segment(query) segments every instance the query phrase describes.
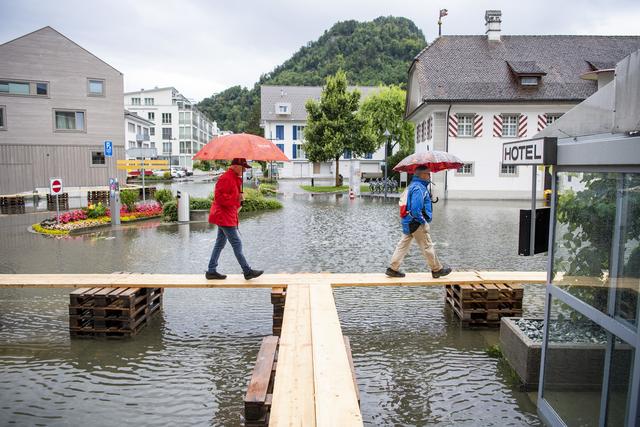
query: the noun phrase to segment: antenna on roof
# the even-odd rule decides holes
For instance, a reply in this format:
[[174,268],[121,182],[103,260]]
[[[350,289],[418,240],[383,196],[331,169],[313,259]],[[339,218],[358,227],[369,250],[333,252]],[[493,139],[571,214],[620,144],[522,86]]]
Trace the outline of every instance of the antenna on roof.
[[448,10],[446,9],[440,9],[439,14],[438,22],[438,26],[439,38],[441,35],[441,31],[442,19],[443,17],[448,15]]

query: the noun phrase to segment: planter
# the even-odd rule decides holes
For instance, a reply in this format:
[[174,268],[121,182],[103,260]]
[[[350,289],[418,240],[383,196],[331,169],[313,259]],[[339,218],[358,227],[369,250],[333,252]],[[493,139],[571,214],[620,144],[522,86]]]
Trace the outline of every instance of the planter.
[[[564,343],[554,341],[548,346],[545,379],[545,390],[599,390],[602,385],[606,345],[597,343],[568,342]],[[538,390],[539,383],[542,342],[529,339],[515,323],[521,318],[501,318],[500,339],[502,353],[519,377],[523,384],[523,388],[528,391]],[[613,386],[624,386],[629,380],[628,374],[632,360],[632,351],[630,347],[617,344],[613,355],[616,363],[611,373]]]

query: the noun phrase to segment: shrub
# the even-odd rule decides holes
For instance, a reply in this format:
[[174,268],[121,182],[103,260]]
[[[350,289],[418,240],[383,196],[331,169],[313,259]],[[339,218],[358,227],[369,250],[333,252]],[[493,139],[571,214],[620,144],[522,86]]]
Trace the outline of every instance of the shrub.
[[98,218],[106,215],[107,213],[107,208],[100,202],[97,204],[91,204],[86,208],[84,209],[88,218]]
[[258,188],[261,194],[266,195],[275,195],[276,193],[276,188],[275,184],[269,184],[261,183]]
[[120,193],[120,199],[123,205],[127,207],[128,211],[135,211],[135,205],[138,200],[139,194],[138,190],[133,190],[122,190]]
[[260,194],[257,190],[251,189],[244,189],[245,200],[241,212],[250,212],[264,210],[270,210],[282,208],[282,204],[277,200],[273,198],[267,198]]
[[177,203],[174,199],[164,204],[163,209],[163,220],[170,222],[174,222],[178,220],[178,216]]
[[154,196],[155,200],[159,202],[162,206],[163,205],[169,201],[173,200],[173,195],[170,189],[161,189],[156,191]]
[[171,180],[172,178],[171,173],[169,171],[165,171],[163,175],[163,178],[166,180]]
[[212,202],[211,199],[205,198],[200,198],[192,197],[194,198],[190,198],[190,209],[193,210],[209,210]]

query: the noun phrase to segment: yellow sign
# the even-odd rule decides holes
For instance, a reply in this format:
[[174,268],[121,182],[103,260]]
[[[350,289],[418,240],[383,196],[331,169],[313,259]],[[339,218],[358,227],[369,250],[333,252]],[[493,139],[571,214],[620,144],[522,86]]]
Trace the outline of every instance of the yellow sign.
[[117,169],[122,170],[136,170],[140,169],[155,170],[169,170],[169,160],[117,160]]

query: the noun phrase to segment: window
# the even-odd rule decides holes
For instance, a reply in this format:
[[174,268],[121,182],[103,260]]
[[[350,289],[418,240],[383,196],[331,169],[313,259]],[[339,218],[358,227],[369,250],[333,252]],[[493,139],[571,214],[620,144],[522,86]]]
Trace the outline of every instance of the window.
[[153,112],[148,112],[148,120],[153,121],[155,120],[155,113]]
[[551,124],[561,117],[562,115],[561,113],[557,113],[551,114],[549,113],[546,115],[547,119],[547,125],[549,125]]
[[171,124],[172,122],[172,114],[170,113],[162,113],[162,124]]
[[170,154],[172,151],[172,143],[170,142],[163,142],[163,153],[166,154]]
[[6,117],[5,119],[6,111],[6,107],[4,106],[0,106],[0,130],[6,130]]
[[91,151],[91,165],[94,166],[106,165],[106,158],[103,151]]
[[538,84],[538,77],[524,76],[520,78],[520,82],[522,86],[537,86]]
[[132,123],[128,123],[128,132],[133,133],[135,133],[136,129],[135,124]]
[[88,79],[88,95],[91,96],[104,96],[105,94],[105,81],[102,79]]
[[140,134],[142,133],[142,128],[139,124],[137,127],[137,133]]
[[48,82],[14,81],[0,80],[0,94],[33,96],[48,96]]
[[509,115],[502,114],[503,123],[502,136],[505,137],[516,137],[518,134],[517,130],[518,128],[518,116],[513,114]]
[[180,141],[180,154],[191,154],[192,151],[191,150],[192,145],[191,141]]
[[56,131],[85,131],[85,115],[84,111],[70,111],[54,110],[54,125]]
[[179,112],[179,124],[189,124],[191,119],[190,114],[189,112]]
[[457,114],[458,122],[458,136],[469,137],[473,136],[473,125],[474,115],[466,114]]
[[474,164],[472,163],[464,163],[463,166],[456,171],[456,175],[459,176],[473,176],[474,172]]
[[276,144],[276,145],[284,154],[284,144]]
[[136,146],[136,142],[134,141],[128,141],[129,148],[135,148]]
[[148,130],[150,130],[150,134],[151,136],[155,136],[155,127],[152,127]]
[[135,97],[131,98],[131,105],[141,105],[141,99],[138,97]]
[[352,157],[352,151],[347,149],[343,151],[343,158],[346,159],[351,159]]
[[145,105],[154,105],[154,98],[144,98],[144,101]]
[[179,131],[179,138],[183,139],[187,139],[190,138],[190,127],[186,126],[180,126]]
[[518,170],[516,165],[505,165],[501,163],[500,164],[500,176],[503,177],[517,177],[518,175]]
[[276,102],[275,107],[276,114],[281,115],[289,115],[291,110],[290,107],[291,103],[277,103]]
[[162,128],[162,139],[169,140],[167,139],[172,139],[172,128]]
[[284,125],[276,125],[276,140],[284,140]]
[[303,148],[302,144],[293,144],[293,159],[306,159],[306,155]]
[[145,127],[143,129],[143,134],[146,140],[150,139],[149,138],[149,128]]
[[293,140],[304,140],[304,126],[296,125],[294,125],[293,128]]
[[366,153],[364,157],[364,159],[373,159],[373,153],[369,152],[371,153]]

